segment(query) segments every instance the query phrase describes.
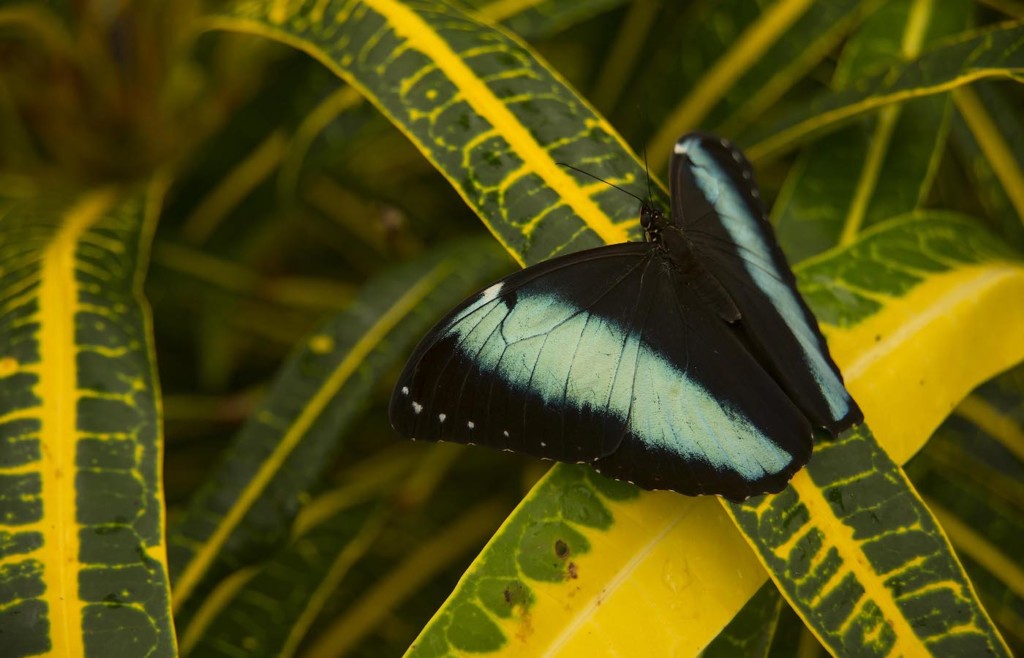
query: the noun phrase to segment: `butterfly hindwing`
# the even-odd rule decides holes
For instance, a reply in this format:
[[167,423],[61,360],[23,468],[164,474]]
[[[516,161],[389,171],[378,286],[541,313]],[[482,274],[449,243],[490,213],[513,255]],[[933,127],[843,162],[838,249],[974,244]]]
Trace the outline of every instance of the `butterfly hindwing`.
[[633,482],[647,489],[669,489],[686,494],[718,493],[736,501],[758,493],[780,491],[791,477],[811,456],[811,428],[805,417],[745,347],[736,331],[703,302],[694,281],[685,281],[664,262],[665,270],[649,278],[641,306],[656,311],[641,321],[638,371],[642,373],[634,391],[626,441],[615,451],[593,463],[601,473]]
[[677,142],[670,169],[673,219],[690,238],[703,265],[724,285],[741,313],[740,328],[748,344],[814,426],[826,428],[833,435],[862,420],[862,414],[844,386],[840,372],[832,360],[815,319],[797,291],[796,282],[768,222],[754,182],[752,168],[740,152],[726,142],[708,135],[688,135]]

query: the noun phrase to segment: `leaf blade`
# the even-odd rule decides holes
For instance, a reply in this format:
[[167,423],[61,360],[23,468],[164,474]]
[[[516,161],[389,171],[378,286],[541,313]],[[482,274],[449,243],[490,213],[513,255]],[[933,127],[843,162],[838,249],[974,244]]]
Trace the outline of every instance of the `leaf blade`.
[[107,189],[30,200],[9,208],[0,221],[0,262],[5,263],[0,283],[0,344],[6,352],[0,360],[3,409],[0,413],[0,458],[3,486],[0,531],[0,576],[10,597],[0,613],[6,647],[20,655],[50,651],[72,655],[99,656],[120,653],[129,644],[157,657],[175,655],[164,552],[157,389],[146,308],[140,290],[149,238],[163,191],[156,185],[146,194]]
[[[334,22],[327,34],[310,29],[322,18],[309,6],[270,12],[264,3],[239,0],[205,19],[211,28],[252,32],[285,42],[313,56],[372,101],[427,157],[482,219],[495,238],[521,263],[534,263],[560,253],[638,237],[635,203],[624,195],[586,177],[574,175],[557,164],[562,161],[585,165],[591,173],[621,185],[643,180],[645,170],[612,127],[519,41],[443,3],[429,2],[408,5],[390,0],[368,0]],[[362,52],[380,39],[401,51],[405,59],[381,60],[385,50]],[[492,81],[496,61],[519,75],[503,75]]]
[[772,157],[816,133],[832,129],[854,116],[891,104],[955,89],[974,81],[989,78],[1021,79],[1024,75],[1024,29],[1016,22],[964,34],[927,52],[906,65],[872,78],[853,88],[822,96],[764,129],[755,131],[741,140],[749,157],[755,161]]
[[302,500],[317,480],[344,430],[352,423],[373,391],[374,382],[393,364],[433,319],[429,309],[449,308],[483,280],[489,280],[507,266],[491,242],[477,239],[453,244],[407,266],[381,276],[365,286],[349,308],[327,321],[283,366],[263,403],[238,434],[224,461],[190,503],[187,513],[169,529],[169,544],[177,620],[186,633],[195,608],[194,598],[240,567],[264,558],[267,551],[284,541]]

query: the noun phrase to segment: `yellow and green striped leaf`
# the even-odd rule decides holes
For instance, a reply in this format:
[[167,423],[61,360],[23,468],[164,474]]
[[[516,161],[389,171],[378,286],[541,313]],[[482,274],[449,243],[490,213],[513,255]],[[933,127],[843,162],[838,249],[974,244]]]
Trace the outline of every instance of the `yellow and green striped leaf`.
[[[879,221],[914,210],[927,199],[940,157],[944,152],[949,102],[946,94],[891,105],[806,147],[791,171],[772,210],[777,236],[788,257],[798,262],[843,242],[851,242],[859,231]],[[840,89],[896,63],[912,58],[934,41],[966,29],[971,4],[961,0],[900,0],[883,4],[862,25],[855,35],[846,43],[834,77],[834,85]]]
[[1011,656],[980,604],[933,516],[914,492],[902,471],[879,447],[864,425],[837,440],[817,444],[812,460],[783,494],[730,505],[730,512],[768,568],[773,579],[832,655],[908,655]]
[[[442,572],[456,568],[495,531],[514,503],[490,492],[497,480],[491,476],[480,490],[483,500],[469,505],[466,486],[451,486],[450,480],[473,469],[455,458],[466,455],[461,446],[450,444],[413,444],[405,442],[383,455],[349,465],[343,484],[311,501],[297,518],[287,546],[224,580],[203,603],[180,643],[182,656],[233,656],[236,647],[244,647],[247,655],[291,656],[392,655],[407,646],[419,629],[405,625],[389,628],[388,620],[400,612],[407,599],[416,598]],[[414,615],[425,621],[436,604]]]
[[[764,569],[715,500],[646,492],[601,478],[585,467],[557,466],[539,483],[491,541],[409,653],[422,656],[474,651],[519,655],[524,652],[669,651],[690,655],[705,648],[766,580]],[[799,285],[821,321],[852,392],[891,458],[901,464],[920,447],[956,401],[980,381],[1024,358],[1024,345],[1011,339],[1024,331],[1024,310],[1014,303],[1024,292],[1024,265],[1010,260],[998,243],[971,221],[935,213],[891,222],[867,232],[859,242],[797,269]],[[931,558],[944,568],[932,581],[887,582],[870,561],[858,559],[867,549],[836,509],[857,509],[856,498],[831,498],[814,483],[856,478],[839,462],[813,457],[814,480],[805,468],[782,495],[761,499],[763,505],[793,504],[801,511],[789,523],[824,529],[822,542],[841,543],[844,574],[865,587],[882,607],[866,606],[886,643],[898,634],[899,646],[924,647],[932,628],[907,636],[918,611],[902,607],[896,587],[903,587],[908,598],[925,593],[931,585],[957,593],[965,633],[1005,655],[1005,649],[970,592],[970,587],[937,530],[927,541],[900,543],[894,562]],[[887,518],[895,525],[906,513],[930,528],[936,527],[897,468],[891,465],[889,478],[856,494],[872,501],[880,492],[899,493]],[[835,442],[822,442],[823,451],[855,444],[859,465],[893,463],[865,430]],[[804,616],[831,649],[845,621]],[[970,348],[974,358],[951,364],[933,356]],[[780,582],[789,578],[781,566],[768,560]],[[746,541],[767,543],[774,537],[750,533]],[[815,604],[789,591],[793,605]],[[905,385],[906,373],[913,373],[913,385]],[[945,318],[960,318],[953,327]]]
[[740,134],[762,118],[766,112],[816,66],[821,64],[841,40],[868,15],[887,4],[876,0],[862,0],[858,2],[813,2],[787,31],[784,36],[773,44],[762,56],[755,59],[736,82],[726,90],[722,105],[708,116],[716,118],[714,131],[721,134],[733,135]]
[[636,201],[604,184],[562,168],[558,162],[570,163],[614,183],[642,192],[646,189],[644,169],[614,130],[518,40],[440,1],[356,0],[270,4],[248,0],[235,0],[206,18],[210,27],[263,35],[292,45],[310,54],[371,100],[418,147],[478,214],[503,246],[521,263],[534,263],[559,253],[637,237]]
[[168,542],[176,624],[181,634],[188,633],[191,618],[206,592],[240,568],[264,558],[285,540],[296,514],[323,472],[347,430],[363,410],[383,375],[399,361],[433,321],[467,294],[509,267],[508,262],[492,242],[477,239],[456,242],[412,263],[384,274],[365,285],[347,309],[324,323],[282,367],[260,408],[249,418],[206,485],[191,499],[187,513],[170,527]]
[[156,185],[146,193],[104,189],[75,194],[58,192],[8,205],[0,219],[0,644],[3,655],[22,656],[50,653],[63,656],[176,655],[165,560],[161,464],[162,440],[148,310],[140,294],[151,234],[162,197],[162,187]]
[[[681,134],[709,125],[730,136],[757,118],[809,70],[821,61],[858,20],[878,1],[846,0],[821,3],[804,0],[778,0],[771,2],[753,2],[749,0],[731,0],[727,2],[708,2],[685,14],[675,33],[662,38],[667,42],[686,44],[686,58],[680,66],[678,51],[664,48],[671,66],[657,69],[646,76],[644,90],[664,87],[664,79],[672,79],[670,102],[671,106],[648,145],[649,162],[657,170],[666,166],[672,145]],[[656,73],[662,80],[653,79]]]
[[755,161],[765,159],[792,148],[812,135],[837,128],[844,122],[860,114],[892,104],[948,91],[984,78],[1005,78],[1024,81],[1024,27],[1017,23],[1009,23],[961,34],[936,46],[910,62],[859,82],[844,90],[825,94],[805,103],[784,117],[751,131],[740,140],[750,158]]
[[978,591],[979,597],[1011,647],[1024,648],[1024,556],[1018,548],[1024,544],[1024,381],[1024,366],[1019,366],[979,388],[963,401],[935,434],[923,451],[908,464],[907,473],[942,526]]
[[[393,514],[390,525],[381,530],[379,539],[364,560],[354,565],[341,587],[352,592],[336,592],[331,601],[318,601],[314,595],[305,607],[305,612],[314,613],[331,606],[339,611],[312,631],[301,654],[307,658],[329,658],[340,655],[396,655],[415,636],[416,628],[402,628],[404,637],[384,651],[374,648],[382,642],[378,635],[390,635],[387,629],[389,618],[406,603],[406,599],[415,597],[443,570],[464,566],[467,559],[496,529],[512,507],[510,502],[494,497],[470,501],[462,494],[454,502],[443,496],[429,498],[430,507],[447,507],[455,512],[452,519],[439,519],[427,534],[418,527],[410,533],[409,522],[409,516],[437,516],[436,511],[407,509],[404,514]],[[322,584],[324,578],[317,582],[318,571],[306,572],[290,586],[301,588]],[[395,533],[403,533],[405,541],[401,549],[395,550]],[[322,585],[315,590],[315,594],[330,593]],[[293,631],[304,631],[300,618]],[[338,553],[337,559],[343,559],[345,555]]]
[[1020,112],[996,83],[982,81],[954,92],[955,113],[953,118],[952,143],[974,185],[979,200],[994,228],[1019,247],[1024,249],[1024,127],[1020,122]]
[[248,655],[271,656],[292,656],[328,595],[336,589],[356,561],[369,549],[381,526],[380,506],[373,503],[363,503],[353,507],[343,507],[315,524],[293,540],[286,548],[267,558],[263,563],[238,571],[207,598],[195,621],[181,639],[181,655],[186,656],[227,656],[238,647],[244,649]]

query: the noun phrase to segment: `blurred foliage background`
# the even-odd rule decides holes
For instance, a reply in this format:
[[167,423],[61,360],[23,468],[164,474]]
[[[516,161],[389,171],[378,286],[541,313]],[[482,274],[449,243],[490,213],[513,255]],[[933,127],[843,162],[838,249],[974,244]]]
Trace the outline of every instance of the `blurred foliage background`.
[[[206,28],[203,17],[212,8],[194,1],[3,2],[0,6],[0,196],[5,204],[65,189],[144,183],[157,175],[170,182],[153,241],[145,291],[152,310],[165,433],[164,479],[168,525],[174,526],[247,420],[255,413],[282,364],[326,319],[366,304],[365,284],[446,245],[485,244],[489,233],[449,182],[386,117],[312,57],[290,46],[257,36]],[[707,76],[732,50],[745,28],[774,9],[770,0],[523,2],[473,0],[462,7],[521,36],[638,151],[646,145],[660,176],[659,138],[699,127],[748,144],[760,129],[846,81],[884,71],[900,54],[859,65],[847,47],[885,2],[839,2],[813,26],[795,22],[762,65],[776,69],[717,83]],[[487,450],[411,444],[399,439],[387,424],[386,404],[401,358],[396,355],[373,380],[310,499],[342,498],[335,510],[385,504],[379,527],[338,589],[330,593],[302,646],[311,655],[326,655],[322,638],[330,636],[347,655],[382,656],[403,653],[495,530],[548,465]],[[1008,188],[986,153],[984,139],[994,128],[1019,169],[1024,160],[1024,94],[1017,81],[998,80],[975,83],[970,100],[945,106],[934,178],[917,206],[943,208],[980,218],[1005,244],[1024,250],[1018,189]],[[986,471],[1004,468],[997,449],[983,451],[992,410],[1018,434],[1024,419],[1022,372],[1017,369],[972,396],[976,404],[957,411],[907,469],[925,496],[962,517],[982,510],[970,460],[991,460]],[[839,131],[802,148],[754,160],[762,190],[774,216],[793,261],[824,251],[784,224],[824,210],[785,206],[786,182],[797,168],[843,168],[850,144]],[[1024,644],[1024,594],[967,557],[966,566],[1008,644]],[[1024,5],[1010,0],[962,3],[967,13],[954,33],[1024,18]],[[816,642],[794,614],[785,613],[769,655],[816,655]],[[490,263],[464,282],[463,293],[516,266],[495,250]],[[1023,536],[1020,512],[990,519],[999,542]],[[199,655],[217,655],[216,643],[179,636],[179,644]],[[874,130],[873,113],[842,128],[856,137]],[[972,126],[969,102],[981,103],[994,126]],[[1009,499],[1024,506],[1019,471],[1008,472]],[[423,311],[435,319],[444,307]],[[936,2],[932,12],[953,11]]]

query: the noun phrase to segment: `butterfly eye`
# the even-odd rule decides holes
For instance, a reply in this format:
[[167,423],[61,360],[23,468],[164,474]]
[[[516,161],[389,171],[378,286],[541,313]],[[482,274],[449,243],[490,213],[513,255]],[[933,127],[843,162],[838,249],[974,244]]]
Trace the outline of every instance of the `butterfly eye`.
[[660,227],[661,213],[653,206],[645,202],[642,204],[640,216],[641,226],[648,231],[655,230]]

